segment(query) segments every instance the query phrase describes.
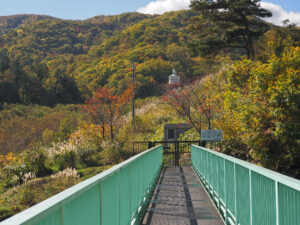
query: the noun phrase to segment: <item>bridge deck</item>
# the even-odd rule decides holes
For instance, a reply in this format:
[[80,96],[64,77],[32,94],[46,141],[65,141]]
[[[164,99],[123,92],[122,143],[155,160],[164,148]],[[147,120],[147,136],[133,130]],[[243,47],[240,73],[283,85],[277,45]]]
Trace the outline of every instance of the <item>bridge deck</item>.
[[164,169],[161,174],[155,191],[151,199],[141,224],[144,225],[166,225],[170,224],[175,225],[224,225],[224,223],[210,199],[200,183],[191,167],[175,167]]

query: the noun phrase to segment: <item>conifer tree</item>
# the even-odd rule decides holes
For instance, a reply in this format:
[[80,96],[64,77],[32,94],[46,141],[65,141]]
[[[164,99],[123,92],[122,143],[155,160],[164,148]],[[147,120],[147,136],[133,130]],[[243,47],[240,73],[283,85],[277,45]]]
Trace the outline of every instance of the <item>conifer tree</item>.
[[192,26],[194,30],[198,35],[198,39],[192,45],[194,49],[204,55],[216,54],[223,50],[230,48],[236,48],[243,49],[246,51],[248,58],[253,60],[255,57],[254,46],[253,42],[268,29],[268,25],[259,18],[263,18],[272,16],[271,12],[260,7],[259,0],[213,0],[215,1],[207,0],[191,0],[191,8],[201,13],[200,18],[194,20],[194,25]]

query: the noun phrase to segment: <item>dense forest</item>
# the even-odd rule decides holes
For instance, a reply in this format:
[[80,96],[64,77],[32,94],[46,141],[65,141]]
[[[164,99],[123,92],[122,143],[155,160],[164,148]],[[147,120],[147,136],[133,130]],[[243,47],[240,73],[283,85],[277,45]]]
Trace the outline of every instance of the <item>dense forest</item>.
[[201,67],[194,62],[202,60],[192,56],[192,52],[187,46],[187,41],[190,34],[188,30],[189,19],[196,14],[190,11],[180,11],[165,14],[161,16],[151,16],[135,13],[127,13],[116,16],[100,16],[82,21],[71,21],[39,16],[29,16],[1,17],[0,22],[0,32],[4,34],[0,35],[1,56],[0,77],[0,103],[38,104],[52,106],[59,103],[82,103],[85,98],[91,96],[94,91],[103,86],[114,87],[118,93],[125,90],[130,81],[130,69],[132,59],[136,64],[136,81],[141,91],[137,97],[144,97],[155,94],[154,87],[166,81],[174,66],[182,76],[188,77],[203,72]]
[[[136,13],[126,13],[114,16],[98,16],[82,21],[64,20],[48,16],[22,15],[0,17],[0,216],[0,221],[131,156],[132,141],[152,140],[157,141],[163,139],[163,125],[167,123],[189,123],[193,128],[180,136],[180,140],[199,140],[202,129],[222,129],[224,137],[222,145],[225,153],[296,178],[300,177],[300,29],[286,20],[282,27],[267,23],[262,18],[271,16],[270,12],[253,5],[219,5],[192,1],[191,9],[166,13],[162,15],[148,15]],[[177,69],[182,81],[179,86],[168,86],[167,82],[173,68]],[[136,99],[136,108],[133,128],[130,107],[132,98]],[[132,87],[132,61],[135,65],[135,83]],[[256,0],[248,4],[256,4]]]

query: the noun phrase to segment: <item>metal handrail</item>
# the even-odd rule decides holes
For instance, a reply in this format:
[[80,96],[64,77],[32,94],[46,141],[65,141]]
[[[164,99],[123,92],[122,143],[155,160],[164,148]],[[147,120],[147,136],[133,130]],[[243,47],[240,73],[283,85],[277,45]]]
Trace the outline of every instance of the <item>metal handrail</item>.
[[204,186],[208,191],[227,224],[254,225],[258,224],[263,225],[293,225],[300,224],[300,181],[296,179],[286,176],[270,170],[218,152],[202,147],[192,145],[192,165]]
[[[148,182],[148,186],[140,197],[138,205],[134,211],[133,215],[130,215],[131,220],[136,219],[137,214],[141,207],[140,203],[144,203],[144,199],[150,192],[150,190],[153,186],[160,172],[162,160],[162,146],[157,146],[139,154],[107,170],[64,191],[20,213],[0,223],[0,225],[21,225],[45,224],[49,225],[53,223],[40,223],[40,221],[50,216],[58,210],[59,218],[60,224],[54,223],[53,225],[68,225],[64,220],[64,206],[97,186],[97,195],[100,195],[99,201],[98,205],[102,204],[100,199],[106,193],[102,193],[101,186],[102,182],[117,174],[120,186],[120,172],[135,163],[138,163],[144,159],[147,160],[149,168],[146,172],[151,174],[152,176]],[[102,223],[102,218],[100,218],[100,224],[105,225],[105,223]],[[145,168],[140,168],[143,172]],[[152,167],[149,166],[151,161]],[[147,165],[142,165],[140,166],[145,167]],[[130,170],[132,172],[136,171]],[[120,189],[119,194],[120,196]]]

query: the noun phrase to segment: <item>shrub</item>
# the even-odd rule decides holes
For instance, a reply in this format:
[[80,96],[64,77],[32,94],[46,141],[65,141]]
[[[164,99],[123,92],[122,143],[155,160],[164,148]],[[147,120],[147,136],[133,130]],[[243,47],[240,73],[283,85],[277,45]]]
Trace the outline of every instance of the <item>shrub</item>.
[[14,213],[12,209],[13,208],[5,207],[0,207],[0,221],[1,221],[13,215]]
[[36,204],[35,198],[35,194],[34,193],[31,189],[32,188],[24,187],[22,191],[22,195],[20,203],[23,204],[31,206],[35,204]]
[[102,149],[101,155],[103,160],[103,164],[114,164],[118,163],[122,160],[124,159],[124,154],[123,156],[122,148],[119,142],[113,141],[105,141],[107,142],[103,142],[102,145],[103,151]]

